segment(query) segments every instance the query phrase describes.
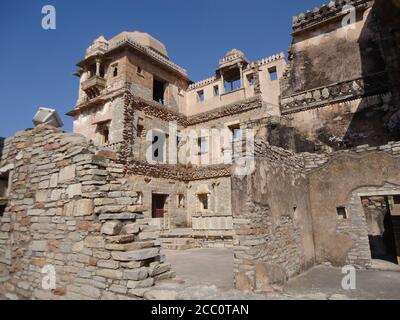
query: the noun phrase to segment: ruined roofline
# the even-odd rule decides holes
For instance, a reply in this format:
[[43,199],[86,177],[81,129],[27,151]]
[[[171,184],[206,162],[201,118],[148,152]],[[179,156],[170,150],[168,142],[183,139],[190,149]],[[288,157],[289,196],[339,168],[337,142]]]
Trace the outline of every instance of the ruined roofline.
[[334,18],[341,16],[344,6],[349,5],[356,7],[358,9],[371,7],[375,0],[335,0],[337,1],[332,1],[328,4],[325,4],[310,11],[300,13],[298,16],[294,16],[292,24],[293,33],[296,33],[305,29],[315,26],[328,20]]
[[[285,55],[284,52],[280,52],[280,53],[272,55],[273,56],[266,57],[260,60],[255,61],[250,63],[245,71],[250,69],[254,67],[256,65],[261,66],[281,59],[285,59]],[[217,81],[219,79],[215,76],[212,76],[212,77],[202,80],[199,81],[194,83],[189,86],[187,91],[193,91],[193,90],[201,88],[211,84]]]

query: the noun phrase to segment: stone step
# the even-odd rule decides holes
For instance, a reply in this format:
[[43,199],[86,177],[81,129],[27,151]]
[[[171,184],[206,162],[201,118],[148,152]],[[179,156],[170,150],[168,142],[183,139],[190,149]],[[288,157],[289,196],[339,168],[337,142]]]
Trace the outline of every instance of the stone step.
[[162,246],[163,249],[176,250],[184,250],[191,249],[196,247],[196,243],[194,239],[190,237],[181,238],[183,237],[175,238],[169,237],[167,238],[161,238]]

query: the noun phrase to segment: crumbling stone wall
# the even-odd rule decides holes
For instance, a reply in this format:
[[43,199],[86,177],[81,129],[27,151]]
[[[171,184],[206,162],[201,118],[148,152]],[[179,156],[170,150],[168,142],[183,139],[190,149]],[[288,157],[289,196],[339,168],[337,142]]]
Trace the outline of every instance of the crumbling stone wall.
[[271,146],[259,141],[256,145],[256,169],[254,173],[245,177],[233,177],[232,188],[232,201],[234,230],[235,280],[236,287],[242,290],[249,290],[270,291],[273,284],[282,284],[290,277],[306,269],[314,263],[314,249],[308,192],[307,177],[302,173],[303,165],[303,159],[288,151]]
[[232,204],[234,229],[235,283],[237,288],[244,290],[269,291],[272,284],[282,284],[290,277],[316,264],[328,262],[335,266],[349,264],[362,268],[371,267],[371,256],[368,221],[362,205],[362,197],[395,195],[400,193],[400,178],[398,169],[400,164],[400,142],[395,142],[379,147],[361,146],[353,150],[340,151],[332,153],[314,154],[307,153],[297,154],[270,145],[265,141],[256,140],[255,149],[255,173],[245,177],[232,176]]
[[[123,166],[113,160],[117,157],[111,152],[99,151],[82,136],[63,133],[53,128],[41,126],[34,129],[22,132],[7,140],[5,152],[1,161],[1,167],[9,166],[12,179],[9,200],[5,213],[0,219],[0,268],[1,274],[0,293],[10,298],[45,299],[113,299],[138,298],[159,279],[171,277],[173,273],[161,254],[158,234],[149,224],[149,220],[144,218],[140,201],[137,193],[131,190],[125,179]],[[45,290],[42,285],[43,276],[42,268],[49,265],[55,268],[56,276],[56,287],[51,290]]]

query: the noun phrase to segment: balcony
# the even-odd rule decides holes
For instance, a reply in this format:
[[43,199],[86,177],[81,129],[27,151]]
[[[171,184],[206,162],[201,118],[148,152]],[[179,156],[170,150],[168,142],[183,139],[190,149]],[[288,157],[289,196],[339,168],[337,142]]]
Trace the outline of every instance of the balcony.
[[89,79],[82,82],[82,89],[88,96],[91,99],[100,95],[101,91],[106,88],[106,80],[103,78],[99,76],[94,76],[90,78]]

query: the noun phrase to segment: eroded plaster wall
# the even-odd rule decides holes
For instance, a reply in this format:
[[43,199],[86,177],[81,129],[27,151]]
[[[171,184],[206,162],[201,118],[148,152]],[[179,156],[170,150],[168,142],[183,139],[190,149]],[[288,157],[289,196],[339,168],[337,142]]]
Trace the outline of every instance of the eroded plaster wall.
[[[309,179],[311,208],[314,230],[314,238],[317,261],[321,263],[327,261],[339,266],[348,262],[365,267],[370,264],[370,255],[368,239],[368,230],[360,196],[352,193],[361,188],[370,188],[374,189],[390,184],[392,189],[398,189],[400,182],[400,174],[398,170],[400,163],[400,158],[381,152],[369,152],[359,155],[354,153],[337,155],[330,158],[330,161],[321,167],[309,173]],[[347,208],[348,218],[342,221],[336,210],[340,207]]]
[[314,253],[313,230],[308,193],[307,177],[302,171],[303,164],[302,159],[287,151],[263,144],[260,148],[263,153],[256,158],[255,173],[244,177],[233,176],[232,189],[232,204],[234,224],[235,283],[237,288],[244,290],[269,290],[272,284],[283,284],[288,278],[305,270],[314,264]]

